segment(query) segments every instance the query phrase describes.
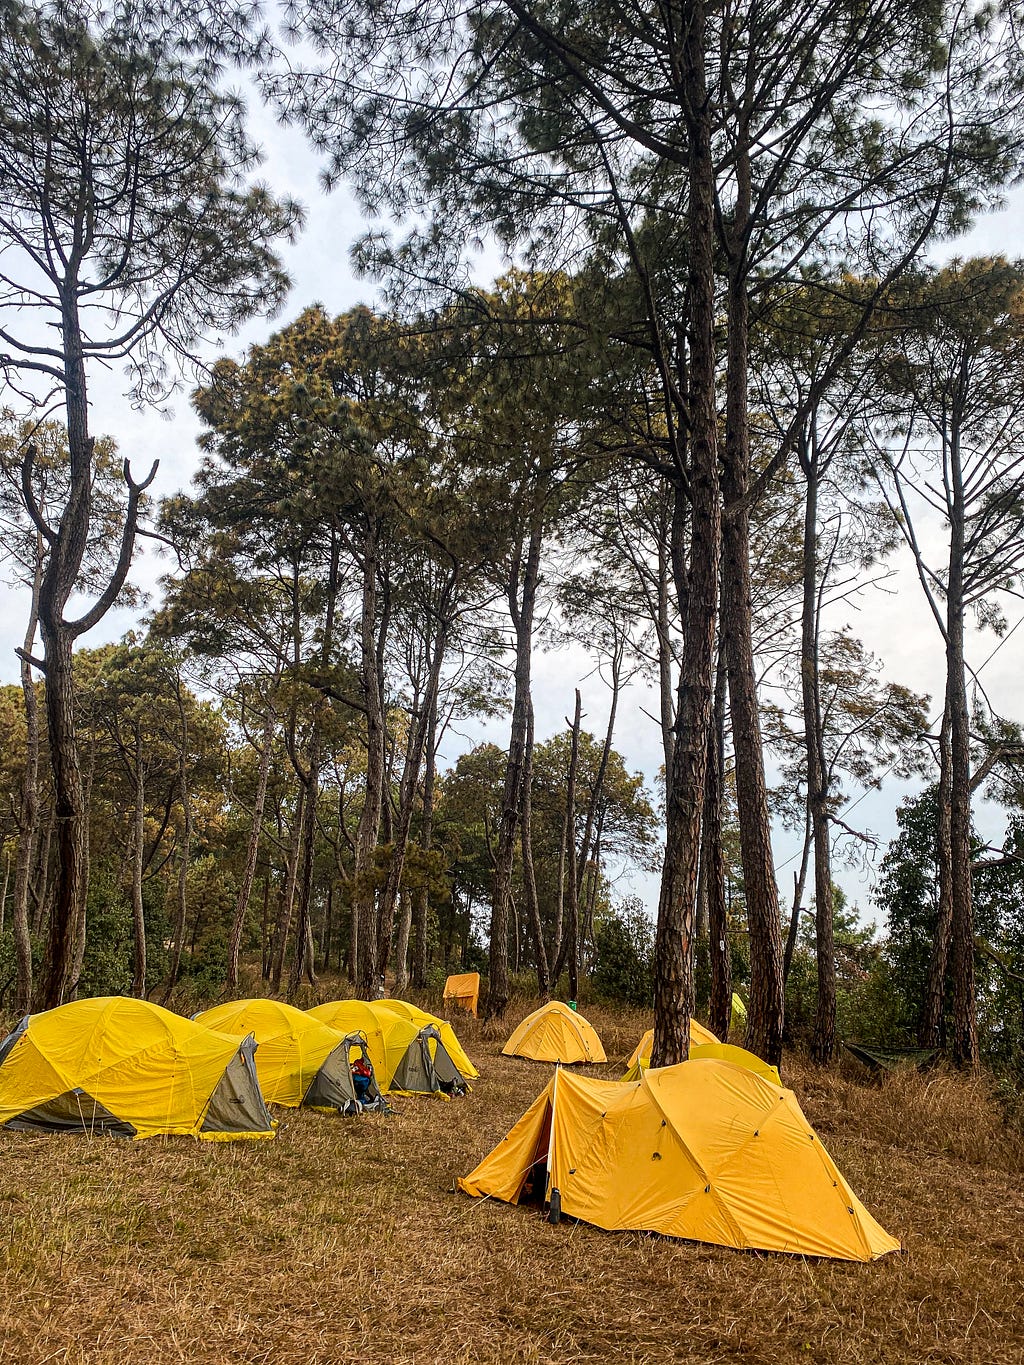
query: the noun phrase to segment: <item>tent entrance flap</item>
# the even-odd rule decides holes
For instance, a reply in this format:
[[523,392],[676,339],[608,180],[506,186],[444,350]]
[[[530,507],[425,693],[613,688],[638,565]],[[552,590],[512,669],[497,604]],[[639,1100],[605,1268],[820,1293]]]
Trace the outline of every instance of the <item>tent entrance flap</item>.
[[238,1050],[231,1059],[210,1099],[200,1132],[207,1133],[251,1131],[256,1132],[273,1130],[274,1123],[262,1095],[254,1063],[255,1039],[251,1034],[241,1042]]
[[135,1137],[137,1130],[131,1123],[120,1119],[102,1104],[82,1090],[71,1090],[40,1104],[9,1120],[4,1126],[14,1131],[55,1133],[64,1132],[79,1132],[107,1136]]

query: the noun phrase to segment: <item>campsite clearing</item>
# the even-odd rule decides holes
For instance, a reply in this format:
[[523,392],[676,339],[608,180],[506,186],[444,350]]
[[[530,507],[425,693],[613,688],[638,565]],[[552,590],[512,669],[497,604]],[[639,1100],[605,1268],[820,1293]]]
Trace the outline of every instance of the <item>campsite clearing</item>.
[[[608,1234],[579,1223],[551,1227],[533,1210],[471,1200],[451,1189],[509,1129],[545,1084],[543,1069],[499,1056],[503,1039],[464,1019],[458,1033],[483,1075],[468,1098],[445,1104],[399,1099],[395,1118],[338,1119],[303,1111],[284,1111],[277,1141],[232,1144],[0,1134],[0,1362],[73,1365],[174,1365],[178,1362],[314,1365],[385,1360],[401,1365],[447,1362],[708,1362],[940,1362],[994,1365],[1022,1360],[1020,1324],[1024,1310],[1024,1148],[1006,1128],[982,1086],[940,1073],[893,1076],[880,1085],[862,1081],[863,1068],[823,1075],[789,1059],[783,1074],[854,1190],[907,1250],[867,1265],[743,1253],[640,1234]],[[612,1059],[603,1075],[617,1076],[643,1028],[643,1017],[588,1009]]]

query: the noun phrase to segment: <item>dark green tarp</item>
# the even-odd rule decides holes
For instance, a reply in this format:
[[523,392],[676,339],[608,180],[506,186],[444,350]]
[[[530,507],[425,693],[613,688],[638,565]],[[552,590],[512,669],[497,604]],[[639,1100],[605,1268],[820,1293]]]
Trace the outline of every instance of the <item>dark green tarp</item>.
[[905,1048],[898,1048],[852,1043],[845,1043],[846,1048],[860,1061],[873,1070],[896,1071],[908,1069],[924,1069],[933,1063],[940,1055],[941,1049]]

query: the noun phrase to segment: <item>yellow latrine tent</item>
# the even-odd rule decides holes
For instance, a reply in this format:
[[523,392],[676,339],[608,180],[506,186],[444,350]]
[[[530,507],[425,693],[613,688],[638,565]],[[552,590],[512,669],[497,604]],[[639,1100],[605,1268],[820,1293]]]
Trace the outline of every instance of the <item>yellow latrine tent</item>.
[[358,1035],[346,1035],[287,1003],[265,999],[246,999],[224,1003],[195,1016],[196,1022],[240,1038],[251,1033],[257,1041],[256,1069],[265,1100],[292,1108],[303,1106],[352,1114],[359,1110],[350,1064],[350,1049],[362,1047]]
[[[644,1034],[628,1061],[627,1068],[623,1080],[637,1080],[649,1068],[653,1048],[654,1030],[649,1028]],[[691,1045],[719,1044],[719,1039],[708,1029],[692,1017],[690,1023],[690,1035]]]
[[458,1008],[462,1009],[476,1016],[478,1009],[480,986],[480,973],[451,974],[447,977],[444,989],[443,1001],[446,1005],[450,1001]]
[[211,1140],[273,1137],[275,1127],[261,1093],[254,1062],[255,1040],[222,1034],[146,1001],[121,997],[83,999],[25,1018],[0,1047],[0,1125],[9,1129],[40,1132],[74,1131],[142,1138],[176,1133]]
[[478,1078],[479,1073],[462,1047],[450,1023],[407,1002],[393,999],[386,999],[379,1002],[375,1002],[375,1006],[385,1007],[414,1023],[418,1028],[433,1027],[437,1029],[440,1039],[449,1055],[463,1077],[470,1079]]
[[583,1063],[604,1063],[607,1059],[603,1046],[595,1030],[584,1017],[561,1002],[550,1002],[527,1016],[512,1034],[502,1050],[504,1055],[521,1057],[530,1060],[568,1064]]
[[697,1060],[647,1072],[637,1083],[607,1082],[559,1069],[539,1097],[501,1143],[459,1185],[466,1193],[513,1202],[547,1202],[552,1222],[563,1214],[609,1230],[642,1230],[725,1246],[865,1262],[900,1248],[859,1202],[808,1124],[793,1093],[744,1068],[720,1060]]
[[464,1094],[466,1088],[464,1079],[442,1043],[437,1029],[432,1026],[421,1027],[377,1002],[371,1003],[355,1000],[342,1000],[319,1005],[308,1011],[311,1016],[343,1033],[362,1035],[380,1092],[395,1094],[432,1094],[455,1096]]

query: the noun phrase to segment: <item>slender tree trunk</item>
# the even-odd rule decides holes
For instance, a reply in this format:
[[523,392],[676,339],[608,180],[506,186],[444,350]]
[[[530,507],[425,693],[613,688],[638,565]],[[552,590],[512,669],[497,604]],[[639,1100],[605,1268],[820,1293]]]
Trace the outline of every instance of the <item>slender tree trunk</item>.
[[[437,725],[437,700],[436,695],[430,715],[425,748],[425,766],[423,788],[420,845],[423,851],[429,853],[432,847],[434,794],[436,767]],[[427,958],[429,894],[426,884],[416,889],[414,897],[415,950],[413,959],[412,980],[415,989],[426,989],[428,962]]]
[[305,788],[300,782],[297,792],[294,822],[287,859],[285,880],[280,897],[273,941],[271,972],[272,987],[275,993],[280,993],[287,945],[294,903],[301,851],[301,839],[305,801]]
[[505,778],[494,880],[490,929],[488,990],[485,1014],[487,1019],[502,1017],[510,996],[509,965],[509,917],[517,826],[520,812],[531,676],[533,622],[542,540],[542,514],[539,489],[536,494],[526,561],[522,568],[521,602],[519,598],[519,571],[514,572],[509,583],[509,607],[516,633],[516,660],[513,709],[508,761]]
[[361,655],[360,672],[361,692],[366,711],[367,739],[367,767],[364,800],[357,833],[353,896],[353,936],[358,935],[359,984],[367,998],[374,998],[378,988],[377,971],[378,918],[374,877],[374,856],[381,824],[386,763],[386,730],[376,634],[379,551],[376,521],[368,521],[363,545],[361,622],[360,627]]
[[952,761],[951,756],[951,723],[952,705],[949,674],[947,669],[946,694],[939,741],[940,765],[936,812],[936,857],[938,889],[937,916],[924,998],[918,1032],[918,1040],[921,1047],[937,1047],[941,1044],[947,972],[953,917],[950,873],[952,857],[951,804]]
[[411,894],[406,890],[400,890],[399,895],[400,911],[395,949],[395,994],[400,998],[409,987],[409,949],[411,934],[413,910]]
[[801,450],[801,460],[806,480],[803,539],[803,576],[801,651],[802,700],[807,778],[807,801],[814,849],[817,998],[811,1056],[820,1065],[830,1064],[836,1047],[836,982],[827,769],[824,752],[819,675],[819,599],[817,565],[817,509],[819,474],[812,436],[811,447]]
[[146,989],[147,961],[143,888],[145,816],[145,764],[141,726],[136,724],[134,750],[134,804],[131,896],[133,925],[133,970],[132,995],[145,999]]
[[257,866],[262,824],[270,773],[276,719],[272,706],[268,703],[264,721],[260,747],[260,756],[251,826],[247,843],[246,858],[233,916],[229,938],[227,971],[225,989],[228,993],[237,987],[241,941]]
[[747,297],[745,247],[739,237],[750,216],[749,164],[742,153],[737,159],[737,197],[728,298],[728,345],[726,387],[726,424],[722,484],[726,512],[723,520],[722,625],[725,638],[736,771],[736,793],[750,937],[751,981],[746,1047],[776,1066],[781,1060],[784,1007],[781,924],[772,852],[770,820],[752,642],[752,591],[750,571],[750,513],[744,502],[749,486],[750,449],[747,402],[749,301]]
[[551,991],[550,975],[539,905],[532,841],[532,783],[534,736],[534,712],[531,698],[528,707],[527,736],[525,748],[521,816],[521,836],[523,867],[524,890],[535,954],[539,998],[545,1003],[550,999]]
[[720,649],[717,667],[712,722],[709,732],[708,765],[705,792],[703,841],[703,881],[707,907],[710,979],[710,1029],[718,1037],[727,1041],[731,1014],[732,980],[729,940],[722,811],[725,770],[725,730],[726,675],[725,662]]
[[166,1005],[170,999],[178,978],[185,934],[188,900],[188,874],[191,862],[191,849],[193,829],[193,816],[188,764],[189,750],[189,729],[182,691],[181,677],[178,673],[175,678],[175,691],[180,723],[180,745],[178,782],[182,813],[182,847],[178,870],[176,917],[173,936],[174,945],[171,967],[161,1004]]
[[970,750],[970,718],[965,677],[964,642],[964,505],[959,443],[954,433],[950,455],[954,515],[951,519],[950,562],[947,597],[947,673],[950,704],[950,896],[952,911],[951,940],[953,1011],[952,1059],[957,1066],[975,1070],[979,1064],[976,1007],[976,987],[972,877]]
[[18,843],[15,870],[12,920],[16,959],[15,1011],[20,1017],[30,1012],[32,1000],[33,970],[29,915],[29,893],[30,877],[39,831],[38,779],[40,756],[40,730],[38,700],[29,659],[34,647],[37,626],[39,593],[42,578],[43,552],[42,535],[36,534],[36,560],[29,620],[20,661],[20,675],[26,724],[25,768],[22,784],[18,817]]
[[574,714],[570,734],[570,759],[566,787],[567,853],[566,880],[568,899],[568,914],[566,928],[554,974],[557,982],[564,968],[568,967],[568,993],[571,1000],[578,999],[580,943],[580,919],[579,902],[580,886],[576,840],[576,794],[578,779],[581,718],[581,692],[576,688]]
[[[690,530],[688,577],[675,565],[676,590],[680,598],[683,640],[677,696],[673,758],[667,778],[666,842],[655,949],[655,1018],[652,1066],[664,1066],[685,1060],[689,1050],[689,1027],[694,1004],[693,952],[701,822],[711,714],[721,523],[718,471],[715,332],[714,180],[704,52],[706,17],[702,0],[686,7],[681,59],[689,143],[687,229],[689,252],[687,289],[689,342],[688,404],[689,408],[688,467]],[[674,527],[684,524],[688,501],[681,476],[675,486]],[[683,449],[676,454],[682,468]]]
[[321,742],[318,721],[314,720],[307,756],[300,844],[300,872],[298,882],[298,919],[289,985],[289,996],[294,997],[304,978],[314,988],[317,983],[313,950],[311,913],[316,833],[316,820],[319,797]]

